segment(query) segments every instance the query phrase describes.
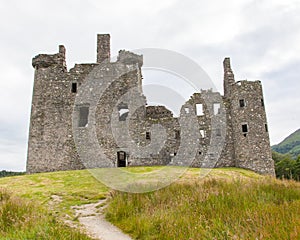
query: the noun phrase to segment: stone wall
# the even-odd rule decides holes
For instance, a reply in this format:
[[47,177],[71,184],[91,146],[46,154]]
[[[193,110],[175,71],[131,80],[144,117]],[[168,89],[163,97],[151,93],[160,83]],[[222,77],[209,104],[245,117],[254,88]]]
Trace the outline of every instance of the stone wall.
[[60,52],[53,55],[39,55],[33,59],[33,66],[35,69],[35,75],[34,88],[32,100],[31,116],[28,148],[27,173],[62,170],[75,169],[84,168],[77,155],[72,134],[72,115],[73,103],[75,95],[71,91],[71,84],[70,73],[67,72],[65,61],[65,54],[64,47],[60,45]]
[[254,169],[259,173],[272,174],[274,173],[272,156],[270,146],[268,129],[264,103],[262,89],[261,81],[248,82],[250,81],[239,81],[232,85],[231,104],[231,112],[233,128],[233,134],[235,145],[235,150],[236,166],[241,168]]
[[126,161],[121,163],[127,166],[154,165],[174,165],[200,167],[240,167],[250,169],[260,173],[274,175],[274,164],[271,158],[271,152],[262,89],[260,81],[251,82],[247,81],[235,81],[229,58],[224,59],[224,96],[211,90],[203,90],[199,93],[195,93],[182,107],[178,118],[173,117],[172,112],[163,106],[147,106],[147,101],[142,92],[142,73],[143,57],[125,50],[120,51],[116,62],[110,62],[110,35],[101,33],[97,38],[97,63],[91,64],[77,64],[67,72],[65,60],[66,51],[64,46],[59,46],[59,53],[51,55],[41,54],[32,59],[35,72],[28,151],[27,168],[28,173],[75,169],[102,167],[116,167],[120,165],[119,157],[121,153],[126,155]]

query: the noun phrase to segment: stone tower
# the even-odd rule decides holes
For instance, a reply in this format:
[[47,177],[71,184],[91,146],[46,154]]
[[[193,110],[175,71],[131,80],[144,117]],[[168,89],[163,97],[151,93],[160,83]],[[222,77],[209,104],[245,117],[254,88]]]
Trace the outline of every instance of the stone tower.
[[224,97],[229,103],[232,128],[232,136],[234,144],[234,150],[235,166],[248,169],[256,169],[257,172],[267,174],[274,174],[274,170],[269,138],[268,128],[264,102],[261,81],[235,81],[233,72],[230,65],[230,59],[225,57],[224,64]]
[[32,101],[29,141],[28,146],[27,172],[53,171],[59,169],[63,170],[72,169],[79,169],[83,167],[79,161],[74,146],[72,135],[72,128],[71,121],[73,102],[75,95],[70,89],[75,87],[73,79],[70,79],[66,66],[65,57],[65,47],[60,45],[58,54],[49,55],[41,54],[33,58],[32,64],[35,69],[34,86]]
[[[187,165],[195,167],[239,167],[249,169],[259,173],[274,175],[274,164],[271,158],[271,151],[261,81],[235,81],[229,58],[224,59],[224,96],[211,90],[204,90],[193,94],[189,100],[182,106],[180,117],[174,117],[172,112],[164,106],[148,106],[142,88],[142,74],[143,56],[124,50],[120,50],[116,61],[112,62],[110,58],[110,34],[97,34],[97,58],[96,63],[86,64],[77,64],[68,71],[66,65],[65,57],[66,51],[64,46],[60,46],[57,54],[41,54],[33,58],[32,64],[35,70],[28,149],[27,168],[28,173],[103,167],[119,167],[149,165]],[[181,129],[179,121],[191,119],[195,116],[195,121],[191,123],[195,134],[192,142],[185,147],[195,151],[194,159],[191,163],[187,163],[185,154],[181,155],[182,139],[192,134],[186,129]],[[151,127],[159,124],[164,130],[163,136]],[[91,138],[91,129],[95,129],[95,136]],[[102,90],[103,94],[99,95]]]

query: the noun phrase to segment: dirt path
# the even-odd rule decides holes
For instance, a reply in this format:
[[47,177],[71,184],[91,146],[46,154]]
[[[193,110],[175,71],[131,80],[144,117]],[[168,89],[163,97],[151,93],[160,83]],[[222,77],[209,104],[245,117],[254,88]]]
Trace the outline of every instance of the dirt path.
[[105,207],[106,200],[101,200],[96,203],[83,205],[79,206],[74,206],[73,208],[75,211],[79,221],[83,226],[89,236],[96,239],[103,240],[133,240],[129,236],[125,234],[119,229],[104,219],[103,210]]

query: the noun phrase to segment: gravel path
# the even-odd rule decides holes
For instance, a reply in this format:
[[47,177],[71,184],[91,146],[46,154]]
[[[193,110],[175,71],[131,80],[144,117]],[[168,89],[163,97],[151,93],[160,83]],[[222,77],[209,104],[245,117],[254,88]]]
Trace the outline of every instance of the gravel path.
[[103,209],[105,208],[105,204],[106,200],[101,200],[97,203],[89,204],[78,206],[74,206],[73,208],[75,211],[79,221],[83,226],[89,236],[95,239],[104,240],[133,240],[128,235],[124,234],[121,230],[105,220],[103,213]]

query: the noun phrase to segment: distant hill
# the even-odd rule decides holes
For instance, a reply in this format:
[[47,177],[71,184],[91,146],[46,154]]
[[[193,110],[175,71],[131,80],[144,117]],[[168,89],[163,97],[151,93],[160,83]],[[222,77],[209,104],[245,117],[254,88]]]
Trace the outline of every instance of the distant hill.
[[272,150],[283,154],[291,154],[295,159],[299,154],[300,156],[300,129],[299,129],[293,133],[283,140],[283,141],[276,145],[272,146]]

